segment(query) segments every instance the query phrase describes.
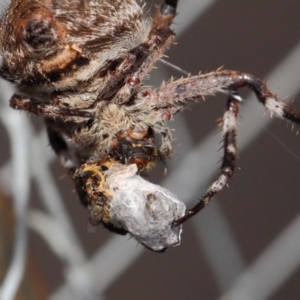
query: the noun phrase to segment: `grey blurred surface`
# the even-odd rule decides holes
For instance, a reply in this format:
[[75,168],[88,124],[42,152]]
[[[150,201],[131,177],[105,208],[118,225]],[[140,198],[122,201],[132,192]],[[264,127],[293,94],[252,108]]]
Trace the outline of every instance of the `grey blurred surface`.
[[[236,173],[229,185],[207,208],[192,220],[184,225],[181,247],[171,248],[162,254],[153,253],[125,237],[118,236],[101,229],[93,234],[86,232],[87,212],[80,204],[71,184],[48,147],[40,119],[31,116],[33,134],[28,142],[33,147],[30,165],[32,172],[30,199],[30,228],[29,243],[40,269],[40,276],[49,290],[49,299],[145,299],[188,299],[256,300],[261,299],[298,299],[300,292],[300,219],[299,152],[300,140],[296,127],[292,132],[291,125],[273,118],[271,124],[269,115],[249,92],[241,93],[246,100],[241,112],[239,136],[239,158]],[[248,72],[267,81],[269,86],[283,98],[295,99],[294,106],[300,108],[300,28],[299,24],[300,2],[291,0],[213,1],[185,0],[180,3],[174,28],[179,34],[175,45],[167,52],[169,61],[193,74],[214,70],[220,67]],[[190,206],[205,192],[208,185],[217,175],[221,155],[218,130],[216,119],[223,115],[226,97],[218,95],[200,102],[176,117],[170,125],[175,129],[174,156],[168,163],[168,176],[163,177],[163,166],[158,165],[150,174],[148,179],[169,189]],[[3,175],[3,188],[10,192],[10,182],[6,180],[11,148],[5,127],[0,126],[3,151],[0,159]],[[146,83],[157,86],[172,76],[179,78],[183,75],[159,63]],[[7,89],[1,86],[1,98],[5,98],[8,107]],[[33,213],[42,211],[46,213],[49,219],[37,219],[43,216]],[[86,294],[78,292],[83,289],[90,289]],[[45,224],[45,231],[42,226],[35,224]],[[44,177],[40,172],[45,169]]]

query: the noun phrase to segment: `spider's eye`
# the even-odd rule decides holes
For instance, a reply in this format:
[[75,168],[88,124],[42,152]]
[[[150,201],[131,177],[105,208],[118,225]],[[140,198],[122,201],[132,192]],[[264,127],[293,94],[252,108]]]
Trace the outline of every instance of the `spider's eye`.
[[57,40],[57,36],[55,28],[54,29],[53,24],[49,18],[33,18],[29,20],[28,21],[23,32],[23,39],[28,46],[34,50],[40,50],[45,48],[50,45]]

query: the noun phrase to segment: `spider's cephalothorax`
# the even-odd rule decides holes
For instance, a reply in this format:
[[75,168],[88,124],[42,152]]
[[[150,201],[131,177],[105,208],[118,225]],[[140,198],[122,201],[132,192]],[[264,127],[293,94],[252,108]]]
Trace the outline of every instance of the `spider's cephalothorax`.
[[[103,198],[103,191],[96,186],[95,182],[102,183],[101,171],[92,170],[87,171],[87,166],[100,166],[112,160],[121,166],[137,165],[137,173],[152,166],[154,161],[167,159],[172,153],[172,133],[165,123],[197,98],[221,92],[229,95],[226,110],[223,119],[224,153],[221,174],[195,206],[184,216],[171,222],[173,227],[180,225],[207,205],[214,195],[222,189],[233,174],[236,157],[236,124],[241,98],[236,91],[240,88],[249,87],[256,95],[258,100],[276,116],[300,124],[300,113],[278,99],[260,80],[249,74],[227,70],[221,70],[168,82],[159,88],[153,88],[143,85],[143,79],[171,43],[175,35],[170,26],[176,14],[178,0],[165,0],[151,19],[135,0],[38,0],[13,0],[1,21],[0,32],[0,50],[2,57],[0,73],[2,77],[16,84],[18,92],[11,98],[10,103],[13,108],[28,111],[45,117],[51,145],[72,177],[75,173],[75,183],[85,205],[93,204],[95,217],[102,212],[102,208],[93,197]],[[161,135],[161,143],[155,142],[155,134]]]

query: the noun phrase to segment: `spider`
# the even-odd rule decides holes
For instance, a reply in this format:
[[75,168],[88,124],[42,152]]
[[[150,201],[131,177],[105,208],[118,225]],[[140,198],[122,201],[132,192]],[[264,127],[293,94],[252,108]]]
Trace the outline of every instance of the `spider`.
[[[10,100],[11,107],[20,110],[24,110],[44,117],[48,132],[50,143],[74,182],[82,203],[91,209],[90,223],[96,226],[101,223],[114,232],[124,234],[129,230],[115,227],[107,215],[107,210],[112,197],[106,183],[106,172],[115,166],[136,166],[136,175],[150,168],[158,161],[165,162],[172,154],[172,133],[166,123],[176,114],[202,97],[218,93],[226,93],[228,97],[223,120],[224,152],[220,174],[197,204],[180,217],[174,218],[169,222],[172,228],[177,228],[205,207],[217,193],[221,191],[233,174],[236,160],[236,129],[241,99],[237,91],[243,87],[248,87],[254,92],[259,102],[278,117],[300,124],[300,112],[292,108],[277,98],[262,81],[250,74],[229,70],[220,70],[170,81],[159,88],[152,88],[143,84],[144,78],[173,41],[175,34],[170,27],[177,12],[178,0],[165,0],[157,9],[152,18],[145,13],[142,6],[134,0],[43,0],[13,0],[2,18],[0,29],[0,52],[2,56],[0,75],[16,85],[17,91]],[[153,192],[145,196],[149,206],[157,198],[168,198],[168,194]],[[157,143],[157,136],[161,136],[161,141]]]

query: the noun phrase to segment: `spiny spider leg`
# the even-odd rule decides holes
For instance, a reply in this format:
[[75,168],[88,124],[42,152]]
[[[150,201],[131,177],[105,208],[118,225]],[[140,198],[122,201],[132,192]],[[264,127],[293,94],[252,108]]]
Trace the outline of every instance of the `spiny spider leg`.
[[[117,103],[120,104],[124,103],[124,99],[129,102],[130,98],[130,95],[134,95],[134,92],[138,90],[144,77],[151,69],[156,61],[161,57],[173,40],[175,36],[175,34],[169,27],[176,15],[177,1],[170,1],[166,0],[157,11],[152,21],[152,28],[148,38],[146,41],[130,51],[129,52],[127,58],[122,62],[108,79],[106,80],[105,87],[99,94],[96,101],[93,106],[97,105],[97,101],[108,99],[118,93],[119,97],[117,97]],[[123,97],[126,93],[128,96]]]
[[[167,28],[166,29],[162,29],[149,37],[146,41],[130,51],[129,52],[127,57],[108,78],[105,83],[105,87],[99,94],[96,101],[93,105],[97,104],[97,101],[108,100],[116,94],[123,94],[124,92],[121,87],[125,86],[128,97],[117,97],[117,99],[122,99],[129,100],[131,94],[140,87],[141,82],[146,74],[148,73],[157,59],[160,58],[172,41],[175,35],[173,31]],[[118,104],[122,104],[124,102],[117,102]]]
[[[70,150],[69,147],[62,134],[51,127],[51,123],[53,123],[53,120],[50,119],[46,120],[47,130],[49,141],[52,147],[56,154],[59,158],[62,165],[67,171],[71,179],[72,179],[75,172],[79,164],[78,160]],[[88,206],[89,201],[89,197],[83,189],[79,182],[73,179],[75,187],[78,194],[79,198],[81,202],[84,206]]]
[[21,96],[15,93],[10,100],[10,106],[15,109],[28,111],[37,115],[43,115],[43,116],[55,119],[61,119],[65,121],[77,121],[78,123],[78,118],[83,119],[80,121],[87,121],[93,117],[92,113],[86,110],[80,109],[72,109],[56,107],[52,105],[48,105],[34,100],[26,97]]
[[[165,111],[169,110],[169,114],[173,115],[180,111],[187,106],[187,104],[196,100],[202,96],[213,95],[218,92],[227,93],[243,87],[247,87],[254,91],[259,101],[268,109],[278,117],[295,123],[300,124],[300,112],[289,105],[278,99],[276,95],[271,92],[264,83],[250,74],[229,70],[223,70],[186,78],[183,78],[172,82],[155,91],[151,95],[151,99],[149,105],[154,105],[158,110],[163,108]],[[166,112],[165,116],[165,120],[167,120],[168,115]],[[153,116],[155,119],[155,111],[153,111]],[[240,100],[238,95],[236,100]],[[162,114],[159,115],[161,118]]]
[[201,210],[206,207],[215,195],[219,193],[224,187],[227,183],[229,179],[233,176],[235,166],[236,158],[236,151],[237,147],[236,142],[236,137],[237,119],[239,112],[239,102],[236,98],[236,95],[230,95],[227,102],[227,109],[224,115],[223,120],[224,151],[224,155],[222,160],[221,173],[217,180],[209,187],[206,194],[201,198],[197,204],[193,207],[182,217],[174,221],[171,226],[175,227],[178,226],[185,222]]
[[69,175],[73,175],[77,166],[75,162],[73,157],[71,156],[71,152],[67,143],[60,132],[53,129],[50,125],[52,120],[48,119],[46,121],[48,138],[51,145],[57,156],[58,156],[63,167],[67,169]]

